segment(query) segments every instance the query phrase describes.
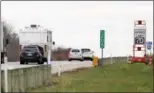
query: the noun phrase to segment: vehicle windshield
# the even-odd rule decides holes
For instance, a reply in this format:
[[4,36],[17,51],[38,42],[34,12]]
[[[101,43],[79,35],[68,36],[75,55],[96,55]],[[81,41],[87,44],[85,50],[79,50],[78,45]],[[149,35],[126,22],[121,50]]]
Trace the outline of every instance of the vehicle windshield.
[[35,47],[25,47],[24,46],[23,51],[30,52],[37,52],[37,48]]
[[90,52],[90,49],[81,49],[82,52]]
[[80,50],[78,49],[73,49],[72,52],[80,52]]

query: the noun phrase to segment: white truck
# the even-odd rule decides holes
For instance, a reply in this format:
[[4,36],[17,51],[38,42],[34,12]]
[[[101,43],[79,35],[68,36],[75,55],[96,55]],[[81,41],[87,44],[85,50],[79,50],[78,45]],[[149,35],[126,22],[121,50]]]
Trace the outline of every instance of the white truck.
[[[35,45],[39,46],[40,49],[41,47],[43,54],[42,52],[43,58],[43,63],[46,62],[50,63],[51,58],[51,54],[52,50],[51,52],[52,47],[51,49],[52,45],[52,31],[49,30],[42,27],[43,26],[33,24],[29,26],[27,26],[23,29],[20,29],[19,36],[19,41],[21,53],[22,51],[25,46],[31,45]],[[20,58],[20,62],[21,64],[21,60]]]

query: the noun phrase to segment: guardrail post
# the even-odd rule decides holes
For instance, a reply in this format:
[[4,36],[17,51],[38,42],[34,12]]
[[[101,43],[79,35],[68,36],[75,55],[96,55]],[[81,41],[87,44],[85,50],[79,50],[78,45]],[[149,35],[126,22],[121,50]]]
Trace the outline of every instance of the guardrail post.
[[5,92],[8,92],[8,71],[7,64],[8,60],[6,56],[4,56],[4,63],[6,66],[4,72],[4,80],[5,88]]
[[113,64],[112,55],[112,53],[110,59],[111,57],[111,64]]
[[58,76],[61,76],[61,64],[59,64],[58,72]]

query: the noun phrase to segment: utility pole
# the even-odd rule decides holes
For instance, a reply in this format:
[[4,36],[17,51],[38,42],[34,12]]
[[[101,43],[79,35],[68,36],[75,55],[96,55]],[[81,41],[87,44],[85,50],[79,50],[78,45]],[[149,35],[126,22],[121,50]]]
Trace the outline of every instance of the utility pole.
[[[3,45],[3,29],[2,20],[0,26],[1,26],[0,35],[0,60],[1,62],[1,55],[2,51],[3,47],[2,49]],[[1,81],[1,70],[0,72],[0,81]],[[0,88],[1,87],[1,83],[2,82],[0,82]],[[1,67],[1,63],[0,62],[0,67]],[[1,88],[0,89],[0,93],[1,92]]]

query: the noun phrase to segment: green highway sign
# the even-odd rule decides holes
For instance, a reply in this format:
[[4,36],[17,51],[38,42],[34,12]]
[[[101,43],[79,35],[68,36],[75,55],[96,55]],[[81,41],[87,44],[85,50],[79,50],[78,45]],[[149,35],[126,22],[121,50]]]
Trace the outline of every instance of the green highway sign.
[[104,48],[105,46],[105,31],[104,30],[100,30],[100,48]]

